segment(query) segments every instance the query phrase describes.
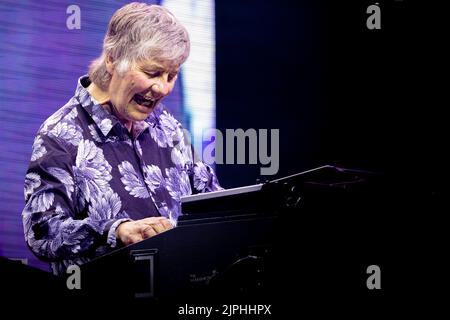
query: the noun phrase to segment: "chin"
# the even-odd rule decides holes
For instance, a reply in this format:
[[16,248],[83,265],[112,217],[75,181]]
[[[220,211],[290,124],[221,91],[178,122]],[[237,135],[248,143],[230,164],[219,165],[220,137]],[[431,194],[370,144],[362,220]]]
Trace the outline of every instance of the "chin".
[[140,112],[133,115],[133,121],[143,121],[147,119],[153,110],[150,111],[145,113]]

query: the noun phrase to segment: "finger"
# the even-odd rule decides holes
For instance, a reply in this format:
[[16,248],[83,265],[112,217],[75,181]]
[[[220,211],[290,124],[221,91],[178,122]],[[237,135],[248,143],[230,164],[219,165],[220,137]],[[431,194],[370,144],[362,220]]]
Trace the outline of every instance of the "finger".
[[170,221],[170,220],[165,217],[161,216],[157,217],[153,217],[155,218],[154,222],[163,224],[165,227],[165,229],[173,227],[172,226],[172,225]]
[[165,218],[163,217],[147,217],[149,218],[145,218],[139,221],[143,221],[141,222],[147,224],[159,223],[161,219],[161,218]]
[[153,227],[152,225],[147,225],[143,228],[142,233],[144,239],[152,237],[156,235],[157,233],[157,232]]
[[165,231],[166,229],[162,223],[153,223],[152,226],[154,230],[158,233],[161,233]]
[[127,245],[131,244],[136,243],[143,240],[142,236],[141,236],[138,234],[130,234],[127,238],[126,245]]
[[171,222],[166,218],[163,219],[159,222],[164,226],[165,230],[168,230],[173,228],[173,226]]
[[143,223],[152,225],[158,223],[162,223],[164,227],[164,231],[165,230],[172,228],[173,226],[169,220],[165,217],[160,216],[158,217],[153,217],[145,218],[141,220]]

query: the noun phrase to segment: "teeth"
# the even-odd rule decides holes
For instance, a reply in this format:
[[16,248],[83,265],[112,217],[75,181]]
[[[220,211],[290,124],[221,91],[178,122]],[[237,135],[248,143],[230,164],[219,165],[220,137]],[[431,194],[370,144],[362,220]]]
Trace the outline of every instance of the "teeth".
[[148,99],[141,95],[137,94],[134,96],[134,100],[139,104],[146,106],[151,106],[155,101],[156,100],[150,99]]
[[154,101],[154,99],[150,98],[151,97],[141,96],[142,98],[148,101]]

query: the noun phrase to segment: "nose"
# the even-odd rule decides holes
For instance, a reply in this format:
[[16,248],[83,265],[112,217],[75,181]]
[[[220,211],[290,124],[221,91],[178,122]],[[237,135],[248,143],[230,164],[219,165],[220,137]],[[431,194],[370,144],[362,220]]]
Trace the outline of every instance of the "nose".
[[159,81],[156,83],[152,84],[148,93],[146,95],[151,94],[151,98],[152,97],[155,99],[159,99],[165,96],[169,93],[169,89],[167,84],[163,81]]

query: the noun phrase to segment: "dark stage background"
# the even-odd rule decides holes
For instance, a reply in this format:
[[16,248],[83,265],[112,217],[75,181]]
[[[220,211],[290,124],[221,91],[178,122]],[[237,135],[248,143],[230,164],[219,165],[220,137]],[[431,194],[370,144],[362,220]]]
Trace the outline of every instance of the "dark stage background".
[[[384,272],[384,290],[379,296],[362,288],[350,300],[343,289],[328,301],[336,301],[337,309],[344,307],[349,300],[356,303],[344,310],[370,310],[372,316],[381,316],[387,309],[414,314],[420,309],[433,312],[444,306],[441,291],[448,283],[444,276],[450,266],[444,261],[448,236],[446,218],[448,214],[449,182],[447,148],[448,130],[446,112],[448,58],[446,12],[437,2],[415,1],[376,1],[381,10],[381,30],[370,30],[366,27],[367,9],[375,1],[233,1],[217,2],[217,128],[280,128],[280,169],[277,176],[284,176],[326,164],[378,172],[386,178],[386,197],[380,196],[374,204],[368,203],[361,208],[360,217],[371,216],[363,225],[356,221],[344,223],[346,213],[331,207],[322,216],[321,226],[306,226],[302,223],[307,215],[287,216],[284,239],[287,245],[295,240],[299,249],[291,254],[301,257],[307,249],[321,257],[316,262],[316,273],[325,276],[335,272],[336,277],[330,280],[330,286],[338,286],[340,271],[348,272],[355,261],[378,261]],[[217,171],[225,187],[253,184],[256,179],[268,179],[259,175],[259,166],[217,165]],[[341,249],[349,255],[338,259],[316,251],[318,247],[329,248],[336,239],[351,237],[355,232],[366,235],[353,239],[355,253]],[[301,259],[286,271],[285,283],[295,283],[300,290],[309,276],[298,272],[303,269],[305,261]],[[293,310],[305,295],[298,294],[286,302]],[[377,249],[369,251],[371,240]],[[329,221],[338,221],[333,229]],[[299,229],[301,225],[307,229],[306,234]],[[368,312],[359,315],[367,319]]]
[[[397,1],[378,1],[381,11],[381,30],[369,30],[366,26],[367,8],[373,1],[217,1],[216,7],[217,33],[217,128],[280,128],[280,164],[279,177],[329,163],[347,167],[371,170],[389,174],[408,185],[423,189],[430,194],[444,189],[447,162],[445,157],[446,135],[444,109],[445,80],[444,63],[447,51],[444,47],[444,18],[439,6],[427,2]],[[259,176],[259,165],[219,165],[217,169],[223,184],[228,187],[254,183]]]

